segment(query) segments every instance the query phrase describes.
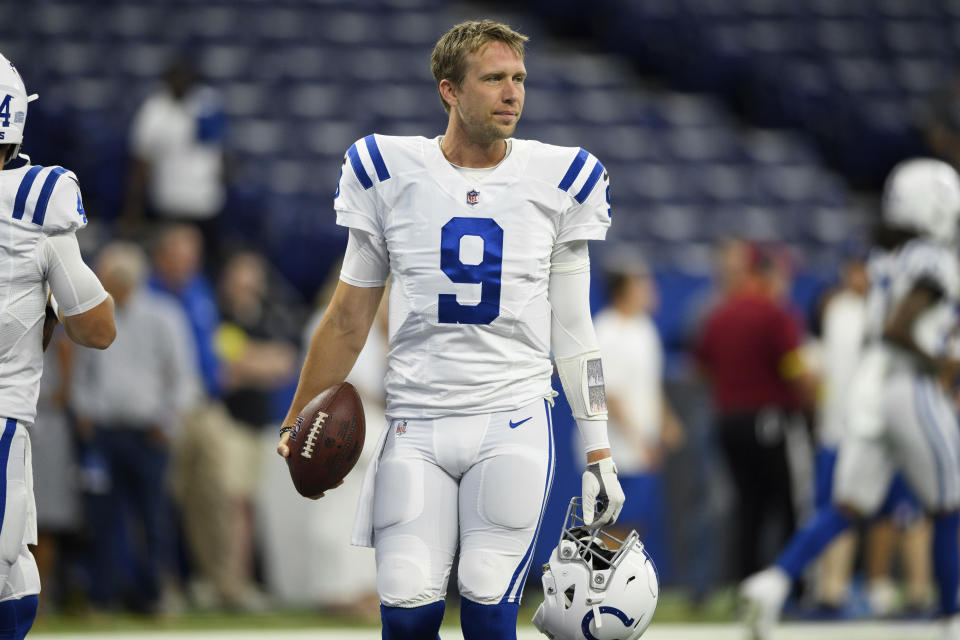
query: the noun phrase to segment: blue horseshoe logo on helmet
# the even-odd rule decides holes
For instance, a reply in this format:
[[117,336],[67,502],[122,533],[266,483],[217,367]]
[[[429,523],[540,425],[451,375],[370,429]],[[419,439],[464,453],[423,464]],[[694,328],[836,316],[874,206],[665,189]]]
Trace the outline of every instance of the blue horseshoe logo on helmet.
[[[634,625],[635,619],[629,618],[625,612],[617,608],[608,606],[603,606],[599,607],[599,614],[611,614],[621,621],[625,627],[629,628]],[[591,632],[589,628],[590,622],[596,617],[592,608],[584,617],[581,624],[581,630],[584,636],[588,640],[598,640]]]

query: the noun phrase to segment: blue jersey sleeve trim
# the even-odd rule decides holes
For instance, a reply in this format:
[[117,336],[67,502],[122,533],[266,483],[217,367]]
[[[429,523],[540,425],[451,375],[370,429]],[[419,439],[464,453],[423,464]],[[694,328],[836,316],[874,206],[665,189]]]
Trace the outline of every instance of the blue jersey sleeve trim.
[[377,144],[374,134],[370,134],[364,138],[369,153],[376,169],[378,179],[382,182],[389,179],[390,175],[387,168]]
[[357,178],[365,190],[370,188],[373,186],[373,182],[367,173],[361,161],[355,144],[348,149],[347,154],[355,174]]
[[604,166],[598,160],[579,193],[575,196],[575,200],[580,204],[584,202],[590,194],[598,181],[604,170]]
[[587,159],[588,155],[587,151],[581,148],[558,186],[560,190],[566,191],[569,189],[580,173]]
[[18,219],[22,219],[25,211],[25,207],[28,196],[37,175],[41,171],[43,167],[35,166],[28,170],[22,180],[19,187],[15,198],[15,202],[13,212],[13,218]]
[[41,226],[44,222],[46,210],[54,188],[57,181],[63,174],[67,173],[67,170],[60,167],[55,167],[48,175],[43,184],[33,215],[32,222]]

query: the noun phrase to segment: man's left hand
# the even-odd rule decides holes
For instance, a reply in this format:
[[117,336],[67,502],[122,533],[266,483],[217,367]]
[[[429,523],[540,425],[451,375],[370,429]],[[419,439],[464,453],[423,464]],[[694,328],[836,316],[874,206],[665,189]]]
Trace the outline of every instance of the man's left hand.
[[617,469],[611,456],[589,463],[582,477],[582,491],[584,522],[588,527],[599,528],[614,523],[619,515],[625,501],[625,497],[617,477]]

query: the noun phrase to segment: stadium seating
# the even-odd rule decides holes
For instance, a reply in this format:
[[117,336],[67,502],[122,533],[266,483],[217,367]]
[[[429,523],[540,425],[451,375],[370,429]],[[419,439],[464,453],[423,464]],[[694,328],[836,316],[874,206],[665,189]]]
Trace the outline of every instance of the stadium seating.
[[[320,3],[270,2],[98,2],[94,0],[39,0],[16,7],[0,6],[0,50],[17,62],[31,90],[42,94],[31,117],[27,146],[38,162],[59,162],[76,168],[99,218],[116,217],[122,190],[125,136],[130,117],[172,54],[189,52],[206,82],[220,88],[230,120],[230,148],[240,161],[231,199],[230,223],[240,233],[262,237],[289,276],[305,293],[314,290],[323,274],[311,265],[317,256],[291,246],[291,237],[319,239],[304,246],[342,243],[329,203],[345,148],[368,132],[433,135],[441,132],[445,121],[429,73],[427,54],[436,37],[454,20],[488,11],[448,10],[440,0],[329,1]],[[710,243],[730,232],[789,242],[835,263],[838,245],[848,236],[863,233],[869,215],[851,212],[854,202],[844,180],[825,165],[812,138],[787,129],[745,127],[721,100],[703,93],[682,93],[647,85],[625,59],[550,39],[537,18],[513,16],[512,23],[534,36],[529,61],[528,105],[517,135],[588,148],[603,160],[611,174],[615,238],[639,244],[659,270],[680,270],[701,277],[710,267]],[[689,45],[688,33],[705,34],[696,48],[711,59],[693,61],[689,72],[712,77],[690,85],[698,89],[748,73],[754,82],[789,69],[790,82],[779,82],[755,108],[777,114],[756,119],[764,125],[792,124],[803,113],[835,108],[833,101],[863,94],[873,96],[868,126],[900,126],[901,95],[920,95],[941,81],[936,55],[950,50],[950,43],[924,37],[923,25],[942,17],[938,12],[901,25],[866,4],[818,2],[800,11],[800,3],[738,0],[620,3],[625,16],[611,49],[629,48],[622,29],[634,29],[633,44],[650,52],[671,51],[671,65],[684,63],[676,49]],[[927,3],[884,3],[902,12]],[[618,2],[603,0],[598,4],[610,11]]]

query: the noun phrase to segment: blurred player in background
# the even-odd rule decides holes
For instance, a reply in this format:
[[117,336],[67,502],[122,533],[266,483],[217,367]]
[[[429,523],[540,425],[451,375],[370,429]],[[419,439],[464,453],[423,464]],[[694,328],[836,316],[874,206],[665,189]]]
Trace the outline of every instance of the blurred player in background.
[[[820,352],[822,389],[817,419],[817,442],[814,495],[816,508],[824,508],[830,504],[838,445],[843,439],[847,402],[863,347],[866,324],[866,300],[870,285],[866,248],[854,242],[847,249],[838,287],[826,297],[822,310]],[[891,574],[895,548],[902,531],[903,565],[907,588],[906,609],[917,613],[923,610],[930,594],[929,528],[921,507],[898,474],[895,484],[877,518],[870,523],[865,541],[867,584],[867,596],[871,611],[876,615],[891,615],[898,609],[899,595]],[[815,597],[819,610],[829,613],[841,613],[848,601],[856,548],[856,532],[847,531],[837,537],[822,554],[818,563]]]
[[[520,598],[552,480],[554,451],[551,427],[551,350],[586,445],[588,466],[583,475],[585,521],[595,528],[615,521],[624,500],[606,437],[606,409],[600,355],[590,316],[588,240],[604,238],[610,223],[608,180],[604,166],[586,151],[511,138],[524,103],[524,36],[504,25],[485,20],[459,23],[439,40],[430,59],[441,100],[450,117],[445,135],[433,138],[368,135],[347,150],[335,203],[338,223],[351,229],[339,286],[313,337],[285,425],[291,425],[304,405],[320,392],[345,378],[362,348],[389,277],[389,357],[386,381],[388,428],[382,433],[378,463],[370,466],[355,525],[353,543],[376,548],[377,580],[384,639],[417,640],[436,637],[443,615],[447,579],[458,547],[462,627],[467,640],[514,639]],[[286,457],[288,433],[284,433],[277,451]]]
[[[27,546],[37,542],[36,523],[28,427],[34,423],[45,347],[56,319],[64,324],[67,335],[80,345],[101,349],[108,348],[115,336],[113,301],[94,274],[82,261],[75,233],[87,224],[76,176],[63,168],[27,165],[0,171],[0,222],[4,238],[0,253],[0,358],[5,363],[0,383],[0,416],[5,421],[0,441],[0,465],[6,472],[0,479],[0,506],[3,510],[0,528],[0,638],[24,638],[35,618],[40,587],[37,566]],[[0,54],[0,154],[4,167],[18,156],[26,120],[28,97],[22,80],[13,65]]]
[[899,469],[921,502],[934,518],[933,557],[945,640],[960,640],[957,592],[960,571],[958,537],[960,498],[960,433],[947,389],[955,385],[960,365],[956,352],[948,347],[957,325],[956,306],[960,298],[960,267],[957,260],[957,227],[960,220],[960,176],[947,164],[930,158],[901,162],[888,177],[883,204],[883,226],[869,264],[871,287],[867,302],[866,343],[848,397],[845,433],[838,452],[831,503],[819,509],[811,522],[796,534],[771,567],[746,579],[741,588],[745,618],[754,638],[768,638],[795,579],[835,536],[849,528],[856,517],[877,513]]

